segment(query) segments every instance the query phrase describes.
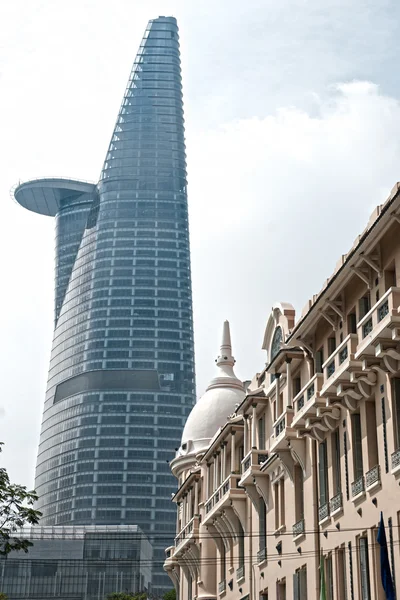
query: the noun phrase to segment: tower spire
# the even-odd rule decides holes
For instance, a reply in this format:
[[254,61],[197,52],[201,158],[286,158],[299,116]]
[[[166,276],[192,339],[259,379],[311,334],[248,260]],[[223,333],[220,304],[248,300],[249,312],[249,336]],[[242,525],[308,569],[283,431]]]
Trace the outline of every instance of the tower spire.
[[230,331],[230,325],[228,320],[225,320],[223,324],[222,340],[221,341],[220,351],[216,361],[217,366],[224,365],[228,365],[233,367],[236,361],[232,355],[232,349]]
[[236,362],[232,354],[232,350],[229,321],[225,320],[223,324],[223,329],[220,350],[216,360],[217,372],[215,377],[211,381],[206,391],[218,387],[231,387],[243,390],[244,388],[243,384],[236,376],[233,369],[235,362]]

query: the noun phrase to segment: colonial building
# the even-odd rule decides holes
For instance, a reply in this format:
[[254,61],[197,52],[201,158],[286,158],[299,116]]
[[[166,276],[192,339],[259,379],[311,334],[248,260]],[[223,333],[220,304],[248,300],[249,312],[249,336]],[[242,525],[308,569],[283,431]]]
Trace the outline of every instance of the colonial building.
[[383,600],[377,531],[381,510],[385,521],[393,583],[400,580],[400,245],[400,184],[396,185],[386,202],[375,209],[365,230],[358,236],[349,252],[341,257],[334,272],[317,295],[313,296],[296,322],[294,307],[283,302],[274,306],[267,323],[262,347],[267,351],[267,363],[246,388],[235,378],[227,323],[217,367],[221,371],[194,408],[186,424],[181,446],[170,466],[180,485],[173,499],[177,506],[177,535],[174,546],[168,548],[164,567],[178,589],[181,600],[203,599],[302,600],[319,598],[321,555],[323,565],[327,600]]

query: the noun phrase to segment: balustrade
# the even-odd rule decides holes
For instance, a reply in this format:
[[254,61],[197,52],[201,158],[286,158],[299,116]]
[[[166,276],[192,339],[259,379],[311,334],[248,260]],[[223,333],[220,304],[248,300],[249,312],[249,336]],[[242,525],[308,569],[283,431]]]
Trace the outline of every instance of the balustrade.
[[334,496],[330,499],[329,503],[330,513],[332,515],[337,512],[342,508],[343,504],[342,497],[342,493],[340,492]]
[[295,523],[292,527],[293,536],[296,537],[300,535],[304,534],[305,530],[305,523],[304,519],[300,519],[297,523]]
[[380,466],[376,465],[365,474],[365,486],[367,490],[374,485],[380,482]]
[[319,522],[320,522],[329,517],[329,504],[327,503],[320,505],[318,513],[319,517]]
[[392,469],[395,469],[399,467],[400,465],[400,448],[391,454],[391,463]]
[[353,482],[352,482],[351,486],[352,492],[352,496],[353,498],[361,494],[365,491],[365,485],[364,476],[361,476]]

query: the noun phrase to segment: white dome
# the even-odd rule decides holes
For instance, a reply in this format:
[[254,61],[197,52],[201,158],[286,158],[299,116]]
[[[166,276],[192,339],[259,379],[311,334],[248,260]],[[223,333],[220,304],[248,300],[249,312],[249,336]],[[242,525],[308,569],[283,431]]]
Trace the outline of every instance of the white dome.
[[233,370],[235,360],[232,355],[229,325],[228,321],[224,321],[223,336],[219,355],[216,360],[217,370],[216,375],[209,385],[206,391],[193,408],[187,420],[183,431],[181,445],[177,454],[177,458],[204,452],[220,427],[224,426],[230,415],[234,413],[237,406],[241,403],[245,396],[244,385],[236,376]]

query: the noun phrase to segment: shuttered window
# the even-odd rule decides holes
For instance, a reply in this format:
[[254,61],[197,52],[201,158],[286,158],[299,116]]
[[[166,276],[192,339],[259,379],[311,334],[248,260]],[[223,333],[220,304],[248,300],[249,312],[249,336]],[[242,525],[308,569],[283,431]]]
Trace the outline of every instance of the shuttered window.
[[319,502],[320,506],[325,505],[328,501],[328,491],[327,468],[327,454],[326,441],[319,444]]
[[362,440],[361,423],[360,414],[352,414],[352,428],[353,450],[354,477],[355,481],[356,480],[363,476],[364,472],[363,468],[362,445]]
[[368,552],[368,541],[366,537],[361,537],[359,547],[360,569],[361,596],[361,600],[371,600],[370,581],[369,567]]

